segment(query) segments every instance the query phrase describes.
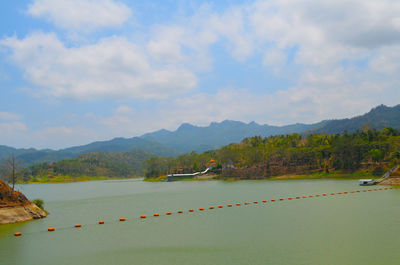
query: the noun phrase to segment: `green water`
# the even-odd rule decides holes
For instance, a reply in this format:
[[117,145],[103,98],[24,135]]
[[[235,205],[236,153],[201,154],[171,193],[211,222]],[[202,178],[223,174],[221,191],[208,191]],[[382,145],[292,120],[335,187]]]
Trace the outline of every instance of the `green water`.
[[[285,264],[319,264],[400,264],[400,190],[377,191],[293,200],[261,203],[263,199],[281,198],[356,190],[360,188],[355,180],[308,180],[223,182],[213,181],[191,182],[150,183],[135,180],[131,181],[103,181],[63,184],[20,185],[19,189],[30,198],[42,198],[51,214],[48,218],[17,224],[0,226],[0,265],[12,264],[51,265],[75,264],[95,265],[108,264],[200,264],[230,264]],[[223,204],[259,200],[259,205],[252,204],[208,210],[209,206]],[[13,237],[15,231],[23,232],[23,237]],[[56,232],[47,232],[47,227],[56,227]],[[72,228],[77,223],[84,225],[80,229]],[[105,220],[105,225],[96,224],[97,220]],[[118,222],[119,217],[125,217],[127,222]],[[207,208],[204,212],[197,211],[199,207]],[[168,211],[174,212],[170,217],[164,214]],[[147,215],[146,220],[138,217],[143,214]],[[192,214],[187,211],[191,208],[196,209]],[[177,214],[176,210],[183,210],[184,214]],[[157,212],[161,217],[152,217]]]

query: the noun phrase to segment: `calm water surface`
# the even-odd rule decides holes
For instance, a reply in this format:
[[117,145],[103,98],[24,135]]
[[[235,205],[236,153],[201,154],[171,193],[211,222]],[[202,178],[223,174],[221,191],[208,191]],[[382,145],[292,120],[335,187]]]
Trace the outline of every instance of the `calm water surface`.
[[[0,226],[0,264],[46,265],[83,264],[87,265],[118,264],[197,264],[201,265],[268,264],[319,264],[400,264],[400,190],[365,192],[351,194],[263,203],[237,207],[208,210],[208,206],[249,201],[257,201],[325,193],[349,191],[359,189],[356,180],[310,180],[225,182],[213,181],[192,182],[148,183],[136,180],[124,181],[107,181],[61,184],[20,185],[19,189],[30,198],[42,198],[51,214],[48,218],[17,224]],[[21,230],[23,237],[15,237],[11,234]],[[56,227],[56,232],[47,232],[47,227]],[[84,225],[80,229],[72,228],[77,223]],[[127,222],[118,222],[119,217],[125,217]],[[97,220],[105,220],[105,225],[98,225]],[[139,219],[142,214],[148,215],[148,219]],[[170,216],[164,216],[167,211],[175,212]],[[193,214],[188,212],[189,208],[197,209]],[[197,211],[199,207],[207,208],[204,212]],[[176,210],[184,210],[183,214],[177,215]],[[153,213],[159,213],[161,217],[152,217]]]

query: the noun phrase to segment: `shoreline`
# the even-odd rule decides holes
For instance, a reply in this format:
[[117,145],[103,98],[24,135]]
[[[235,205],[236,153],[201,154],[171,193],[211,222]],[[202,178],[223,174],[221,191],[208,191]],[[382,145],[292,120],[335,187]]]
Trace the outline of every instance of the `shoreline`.
[[[272,180],[277,181],[281,180],[322,179],[363,179],[361,178],[378,179],[382,177],[378,176],[374,176],[370,174],[366,173],[358,172],[360,173],[333,173],[311,174],[288,174],[277,176],[266,177],[260,178],[248,178],[244,179],[230,178],[222,178],[218,175],[214,175],[207,178],[193,179],[195,178],[183,178],[175,181],[213,181],[217,180],[224,181],[230,181],[253,180]],[[120,180],[141,180],[147,182],[162,182],[166,180],[166,176],[162,176],[154,178],[135,177],[125,178],[103,177],[105,176],[93,177],[84,176],[80,177],[69,177],[63,178],[49,178],[41,179],[38,181],[33,181],[31,180],[26,182],[20,181],[16,184],[49,184],[66,183],[87,182],[91,181]]]
[[7,207],[4,207],[0,208],[0,225],[11,224],[19,222],[23,222],[28,221],[35,219],[39,219],[47,217],[48,213],[45,211],[41,209],[36,205],[33,203],[28,203],[30,204]]

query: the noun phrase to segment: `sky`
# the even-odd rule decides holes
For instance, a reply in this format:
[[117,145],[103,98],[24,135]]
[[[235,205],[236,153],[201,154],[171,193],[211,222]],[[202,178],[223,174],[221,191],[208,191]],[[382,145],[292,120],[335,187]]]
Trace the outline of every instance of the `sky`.
[[201,127],[228,119],[274,125],[317,122],[325,119],[344,118],[360,115],[381,104],[392,106],[400,103],[400,0],[267,0],[263,1],[235,0],[228,1],[168,0],[141,1],[127,0],[21,0],[0,2],[0,145],[56,149],[119,137],[131,137],[161,129],[175,130],[184,121]]

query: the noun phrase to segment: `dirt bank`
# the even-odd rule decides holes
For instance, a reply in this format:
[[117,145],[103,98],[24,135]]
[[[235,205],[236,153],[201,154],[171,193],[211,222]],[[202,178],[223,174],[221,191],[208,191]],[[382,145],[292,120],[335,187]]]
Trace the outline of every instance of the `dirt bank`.
[[392,177],[388,178],[379,183],[381,185],[400,185],[400,177]]
[[8,184],[1,180],[0,181],[0,224],[6,224],[25,221],[42,218],[46,217],[47,215],[44,211],[37,206],[26,198],[22,193],[16,191],[12,191]]

